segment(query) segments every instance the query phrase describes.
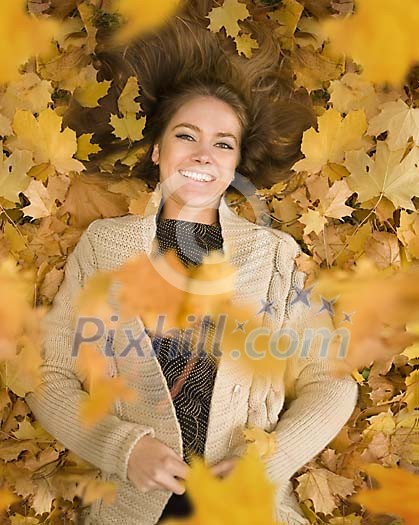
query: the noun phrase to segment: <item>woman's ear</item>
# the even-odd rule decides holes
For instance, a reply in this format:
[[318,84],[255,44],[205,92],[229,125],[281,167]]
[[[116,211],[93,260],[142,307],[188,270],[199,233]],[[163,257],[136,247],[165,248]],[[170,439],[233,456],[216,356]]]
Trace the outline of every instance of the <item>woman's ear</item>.
[[157,165],[159,161],[159,146],[157,143],[153,145],[153,150],[151,158],[153,162],[153,163]]

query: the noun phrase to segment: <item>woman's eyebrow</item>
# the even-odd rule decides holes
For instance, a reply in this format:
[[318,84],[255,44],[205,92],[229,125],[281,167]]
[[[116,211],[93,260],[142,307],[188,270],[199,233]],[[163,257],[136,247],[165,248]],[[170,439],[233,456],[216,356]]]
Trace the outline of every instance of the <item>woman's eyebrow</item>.
[[[192,124],[186,123],[182,123],[178,124],[172,128],[172,131],[179,127],[187,127],[195,131],[200,132],[201,130],[199,127]],[[234,139],[237,144],[239,142],[238,141],[235,135],[231,133],[227,132],[220,132],[216,133],[216,136],[225,137],[230,137]]]

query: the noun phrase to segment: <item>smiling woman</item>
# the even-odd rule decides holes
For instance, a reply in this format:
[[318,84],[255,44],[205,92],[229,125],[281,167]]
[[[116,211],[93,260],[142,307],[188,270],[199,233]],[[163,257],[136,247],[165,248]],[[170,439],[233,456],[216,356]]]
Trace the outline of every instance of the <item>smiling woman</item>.
[[[226,250],[236,271],[233,301],[248,303],[260,302],[264,322],[275,328],[294,329],[300,335],[313,321],[318,329],[330,331],[332,324],[327,313],[320,314],[295,300],[294,293],[304,286],[305,274],[297,269],[294,259],[302,251],[291,235],[241,218],[228,206],[227,191],[269,186],[289,175],[288,168],[299,158],[302,132],[313,123],[313,112],[293,91],[290,72],[273,37],[255,24],[253,28],[260,42],[260,50],[251,61],[238,56],[229,41],[203,27],[196,12],[191,18],[186,11],[154,35],[138,40],[124,50],[97,53],[101,78],[113,79],[113,87],[98,110],[70,111],[66,121],[80,132],[94,132],[103,150],[89,166],[96,170],[102,157],[133,146],[127,142],[115,142],[108,127],[109,113],[117,113],[116,100],[131,75],[139,79],[141,106],[148,119],[141,144],[144,153],[132,172],[157,190],[152,196],[160,196],[157,212],[96,220],[91,223],[68,258],[64,281],[44,322],[44,380],[41,391],[27,395],[27,402],[44,427],[67,447],[100,469],[104,478],[117,484],[117,499],[111,507],[98,500],[84,512],[83,523],[101,525],[155,525],[168,516],[191,515],[191,506],[183,484],[189,473],[191,455],[201,456],[216,476],[227,476],[245,451],[244,428],[258,427],[272,434],[277,446],[272,456],[265,460],[266,474],[276,487],[272,521],[293,525],[308,524],[292,490],[291,477],[333,439],[348,419],[356,403],[357,387],[352,377],[334,378],[332,361],[316,355],[321,341],[288,359],[285,379],[246,373],[239,364],[227,359],[221,350],[220,359],[199,350],[183,332],[163,334],[148,328],[140,355],[123,353],[123,337],[116,334],[110,367],[138,392],[138,403],[117,402],[115,414],[109,414],[92,429],[82,426],[77,408],[85,397],[74,361],[70,358],[75,321],[74,300],[88,277],[97,271],[117,269],[132,256],[143,252],[151,258],[172,248],[184,266],[198,266],[212,250]],[[145,333],[143,320],[139,315],[130,326],[131,334]],[[208,334],[214,335],[214,321],[207,319]],[[169,306],[161,303],[162,313]]]
[[[160,169],[160,183],[165,203],[160,217],[186,220],[210,224],[218,223],[218,210],[220,198],[233,180],[236,167],[239,159],[240,139],[242,133],[240,121],[231,106],[215,97],[205,96],[197,96],[181,106],[172,118],[158,143],[154,145],[152,160]],[[208,114],[213,117],[208,120]],[[220,136],[225,140],[220,142]]]

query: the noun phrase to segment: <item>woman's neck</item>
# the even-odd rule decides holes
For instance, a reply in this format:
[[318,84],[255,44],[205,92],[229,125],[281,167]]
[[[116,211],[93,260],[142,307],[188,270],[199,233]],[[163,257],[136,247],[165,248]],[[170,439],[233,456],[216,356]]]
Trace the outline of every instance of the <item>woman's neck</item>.
[[218,224],[219,222],[219,214],[218,209],[210,208],[201,208],[184,206],[180,207],[175,203],[171,201],[166,201],[163,205],[159,217],[161,219],[174,219],[211,225]]

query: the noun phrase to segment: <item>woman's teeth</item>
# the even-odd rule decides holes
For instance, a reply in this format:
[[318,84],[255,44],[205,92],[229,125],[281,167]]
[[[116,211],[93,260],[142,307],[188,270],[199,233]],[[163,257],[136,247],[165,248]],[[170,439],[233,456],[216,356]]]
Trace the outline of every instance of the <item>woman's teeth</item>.
[[180,171],[180,174],[186,177],[196,181],[207,182],[213,181],[213,177],[209,176],[210,175],[195,172],[187,171]]

